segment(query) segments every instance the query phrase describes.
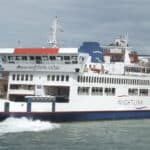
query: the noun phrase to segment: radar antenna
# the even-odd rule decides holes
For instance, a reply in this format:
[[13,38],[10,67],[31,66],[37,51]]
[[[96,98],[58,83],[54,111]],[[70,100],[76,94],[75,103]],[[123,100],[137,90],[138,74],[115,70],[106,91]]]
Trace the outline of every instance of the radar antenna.
[[57,16],[56,16],[52,24],[52,27],[50,29],[52,32],[52,40],[49,35],[48,44],[48,45],[52,45],[52,47],[57,47],[57,32],[60,31],[58,32],[63,32],[62,28],[59,23],[58,20]]

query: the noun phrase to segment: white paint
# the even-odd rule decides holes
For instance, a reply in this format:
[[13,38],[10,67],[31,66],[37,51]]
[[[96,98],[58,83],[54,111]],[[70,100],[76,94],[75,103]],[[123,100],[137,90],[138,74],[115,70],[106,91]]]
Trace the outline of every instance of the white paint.
[[14,53],[14,48],[0,48],[0,54],[10,54]]
[[62,53],[67,54],[67,53],[69,54],[76,53],[74,54],[78,53],[78,48],[59,48],[59,53]]

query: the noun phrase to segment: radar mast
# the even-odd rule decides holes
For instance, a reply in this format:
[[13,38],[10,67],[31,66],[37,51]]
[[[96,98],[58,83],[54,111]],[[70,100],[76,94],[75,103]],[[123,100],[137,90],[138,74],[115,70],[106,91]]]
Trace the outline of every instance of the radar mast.
[[52,37],[51,39],[49,35],[48,44],[48,45],[52,45],[52,47],[57,47],[57,33],[58,31],[61,32],[63,31],[62,28],[59,23],[58,20],[57,15],[54,20],[50,29],[52,32]]

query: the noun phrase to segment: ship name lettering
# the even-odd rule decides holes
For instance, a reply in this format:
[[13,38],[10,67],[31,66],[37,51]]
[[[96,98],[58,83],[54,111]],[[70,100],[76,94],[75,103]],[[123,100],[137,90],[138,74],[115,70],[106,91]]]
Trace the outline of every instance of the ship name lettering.
[[60,69],[59,66],[53,65],[47,66],[49,65],[41,65],[27,66],[23,66],[19,65],[18,64],[17,69],[23,70],[27,70],[25,69],[30,70],[35,70],[33,71],[40,70],[59,70]]
[[118,104],[123,105],[136,105],[134,106],[138,105],[142,105],[143,103],[143,101],[141,100],[120,100],[119,99]]

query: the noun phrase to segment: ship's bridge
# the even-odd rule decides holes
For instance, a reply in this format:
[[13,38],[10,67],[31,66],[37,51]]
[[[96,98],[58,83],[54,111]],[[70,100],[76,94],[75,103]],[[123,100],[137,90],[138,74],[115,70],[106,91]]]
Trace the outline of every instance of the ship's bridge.
[[79,72],[83,70],[83,64],[84,66],[86,60],[88,59],[89,55],[85,54],[79,54],[78,52],[78,48],[8,48],[10,49],[3,48],[5,49],[0,49],[2,67],[4,71],[52,71],[57,72]]

